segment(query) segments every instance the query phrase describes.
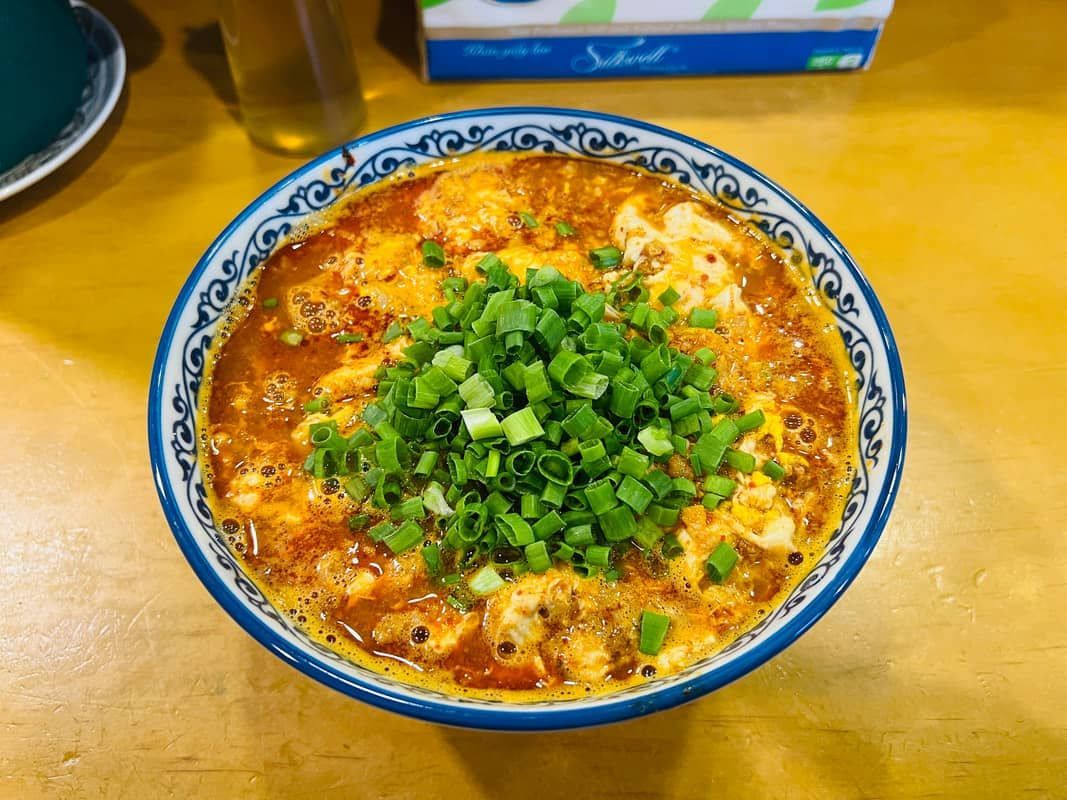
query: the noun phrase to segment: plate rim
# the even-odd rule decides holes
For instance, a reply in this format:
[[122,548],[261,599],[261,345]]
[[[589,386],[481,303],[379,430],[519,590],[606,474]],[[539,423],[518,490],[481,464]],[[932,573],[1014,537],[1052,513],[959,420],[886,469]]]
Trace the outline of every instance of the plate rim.
[[[575,107],[505,106],[471,109],[421,117],[366,134],[302,164],[258,195],[216,236],[181,287],[166,320],[153,363],[148,402],[148,428],[150,459],[155,485],[167,522],[186,560],[217,603],[255,640],[286,663],[326,686],[373,706],[427,721],[466,728],[515,731],[565,730],[623,721],[672,708],[726,686],[779,654],[823,617],[859,575],[881,537],[898,493],[905,459],[908,428],[906,390],[899,352],[888,318],[867,277],[840,241],[804,203],[759,170],[705,142],[671,129],[627,117]],[[826,240],[830,250],[852,275],[872,314],[887,356],[893,421],[885,480],[874,502],[872,516],[844,565],[788,623],[721,667],[638,697],[625,697],[613,702],[610,695],[593,697],[600,703],[590,706],[577,699],[572,706],[530,706],[502,703],[467,707],[407,696],[357,677],[344,675],[296,648],[243,605],[214,571],[185,522],[166,475],[162,413],[165,371],[178,323],[197,284],[228,238],[273,195],[342,156],[347,147],[358,148],[403,131],[437,123],[516,114],[534,114],[552,117],[584,118],[642,130],[688,144],[765,183]]]
[[[124,44],[114,25],[98,10],[83,0],[70,0],[71,8],[84,8],[114,44],[115,49],[111,56],[102,60],[102,64],[113,60],[117,67],[117,79],[110,87],[98,114],[91,118],[83,129],[66,147],[25,175],[9,184],[0,187],[0,202],[19,193],[42,180],[63,166],[87,145],[112,114],[124,87],[126,76],[126,54]],[[54,137],[45,146],[25,157],[30,158],[56,141]],[[18,168],[16,163],[10,170]]]

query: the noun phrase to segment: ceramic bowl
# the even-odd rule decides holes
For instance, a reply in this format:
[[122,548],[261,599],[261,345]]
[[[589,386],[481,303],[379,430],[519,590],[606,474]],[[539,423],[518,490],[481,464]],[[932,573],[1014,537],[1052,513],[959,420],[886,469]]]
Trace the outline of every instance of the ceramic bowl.
[[[151,380],[148,424],[152,466],[162,506],[182,552],[213,597],[252,637],[292,666],[332,688],[376,706],[434,722],[497,730],[562,729],[624,720],[671,707],[714,691],[762,664],[796,640],[826,612],[852,582],[872,552],[885,525],[899,485],[906,439],[906,407],[902,369],[889,323],[867,279],[841,243],[813,213],[773,181],[737,159],[690,137],[639,121],[582,110],[520,107],[465,111],[421,119],[370,134],[315,159],[271,187],[234,218],[196,264],[176,300],[161,337]],[[267,600],[231,554],[213,524],[197,459],[197,399],[207,351],[225,310],[247,277],[293,230],[352,191],[410,167],[462,154],[489,150],[565,154],[619,163],[698,188],[751,220],[790,255],[804,259],[811,265],[815,286],[833,310],[841,336],[858,376],[858,469],[840,525],[810,573],[773,613],[718,653],[676,674],[603,696],[528,704],[481,701],[416,688],[356,665],[307,637]]]

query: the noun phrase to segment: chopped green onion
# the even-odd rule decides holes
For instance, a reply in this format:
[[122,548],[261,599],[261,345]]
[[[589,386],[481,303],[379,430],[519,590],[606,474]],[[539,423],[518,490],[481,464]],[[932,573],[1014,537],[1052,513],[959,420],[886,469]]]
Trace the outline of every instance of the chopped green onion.
[[643,610],[640,622],[639,651],[644,655],[654,656],[659,653],[664,643],[670,624],[670,620],[668,616],[647,610]]
[[427,569],[427,573],[432,577],[436,577],[440,575],[442,568],[442,562],[439,544],[431,543],[424,546],[420,552]]
[[718,442],[728,445],[734,442],[740,434],[740,430],[736,422],[730,419],[723,419],[712,428],[708,436]]
[[786,470],[774,460],[766,461],[762,468],[762,472],[775,481],[781,480],[786,475]]
[[461,417],[470,436],[475,441],[503,436],[503,432],[500,423],[492,411],[486,408],[473,408],[461,411]]
[[537,470],[546,480],[564,487],[568,486],[573,482],[574,476],[573,466],[565,455],[558,451],[548,451],[538,456],[536,464]]
[[416,519],[422,519],[426,516],[424,507],[422,497],[416,496],[402,502],[391,507],[390,512],[390,516],[394,521]]
[[677,523],[680,516],[680,510],[676,508],[661,505],[653,503],[646,510],[646,514],[649,520],[660,526],[671,526]]
[[641,430],[638,434],[638,440],[651,455],[656,456],[664,456],[673,452],[674,448],[673,444],[670,440],[670,434],[661,428],[651,426]]
[[555,511],[548,511],[544,516],[531,526],[533,534],[537,540],[545,540],[565,527],[565,523],[561,516]]
[[712,410],[717,414],[730,414],[738,408],[738,402],[733,396],[726,393],[721,393],[712,398]]
[[262,302],[262,307],[265,309],[273,309],[279,306],[279,302],[278,298],[274,297],[267,297]]
[[537,219],[527,212],[519,212],[520,219],[521,219],[524,226],[528,228],[536,228],[540,226]]
[[439,518],[448,518],[454,515],[455,511],[449,504],[443,493],[443,488],[438,482],[431,482],[424,491],[423,498],[423,503],[426,509]]
[[476,373],[458,385],[458,393],[468,408],[472,409],[479,408],[487,408],[493,405],[495,398],[495,393],[491,384],[480,373]]
[[362,342],[365,336],[361,333],[347,333],[343,332],[337,334],[333,337],[335,341],[342,344],[346,344]]
[[325,410],[329,405],[330,401],[328,395],[323,395],[304,403],[303,408],[306,413],[319,413]]
[[419,477],[428,477],[435,469],[439,456],[438,451],[425,451],[420,457],[414,470],[414,474]]
[[371,518],[369,514],[361,513],[352,516],[348,520],[348,526],[350,530],[355,531],[364,530],[370,522]]
[[524,551],[525,557],[530,570],[535,573],[542,573],[547,571],[551,566],[552,562],[548,552],[547,546],[544,541],[536,541],[525,546]]
[[706,366],[714,361],[716,357],[716,353],[707,347],[702,347],[696,351],[693,355],[702,365]]
[[658,297],[659,301],[665,306],[669,306],[676,302],[681,296],[679,292],[672,286],[668,286]]
[[653,495],[651,491],[630,475],[626,475],[619,484],[616,494],[619,500],[627,505],[639,514],[644,512],[653,499]]
[[737,486],[736,482],[729,478],[717,475],[710,475],[704,479],[703,486],[705,490],[724,498],[730,496],[735,490]]
[[555,229],[560,236],[567,237],[575,235],[576,231],[570,224],[565,221],[556,222]]
[[430,268],[440,268],[444,266],[446,262],[444,251],[440,244],[432,240],[427,240],[422,243],[421,249],[424,265]]
[[721,583],[727,578],[739,559],[739,555],[727,542],[721,542],[708,558],[705,564],[707,575],[713,582]]
[[572,527],[567,528],[564,534],[564,540],[567,545],[577,548],[594,544],[596,540],[590,525],[577,525]]
[[[661,291],[655,309],[639,275],[624,276],[606,292],[588,291],[550,266],[528,269],[524,286],[496,254],[488,253],[476,266],[485,279],[445,278],[440,287],[446,301],[426,316],[390,322],[382,340],[410,336],[399,363],[380,366],[375,375],[377,397],[359,414],[363,425],[346,438],[332,419],[308,427],[312,448],[304,468],[315,479],[338,476],[351,500],[383,508],[390,520],[371,527],[367,535],[398,553],[420,544],[433,528],[435,541],[420,548],[429,574],[454,589],[446,601],[466,614],[478,596],[498,589],[504,581],[488,563],[508,563],[511,574],[547,571],[555,560],[571,564],[579,574],[618,581],[621,572],[611,563],[629,548],[676,557],[682,546],[668,531],[679,522],[682,507],[698,501],[710,510],[736,490],[734,480],[717,474],[724,462],[731,469],[754,470],[755,457],[731,447],[742,434],[765,423],[761,411],[735,418],[736,400],[723,392],[711,393],[717,377],[714,352],[705,347],[690,355],[669,346],[669,328],[681,315],[673,307],[681,294],[671,286]],[[701,486],[653,467],[675,453],[688,457]],[[622,252],[611,246],[591,251],[593,263],[605,269],[622,265]],[[323,395],[304,404],[307,414],[329,411],[330,397]],[[429,240],[421,245],[431,261],[445,263],[443,247]],[[689,323],[712,325],[712,310],[695,309]],[[366,512],[350,519],[352,530],[365,530],[372,521]],[[762,468],[774,480],[785,474],[780,464],[768,460]],[[338,333],[337,342],[358,341],[359,334]],[[574,228],[556,222],[559,235],[576,235]],[[446,563],[456,572],[442,577]]]
[[743,416],[736,421],[737,428],[742,433],[757,429],[765,423],[765,416],[762,410],[757,409]]
[[633,513],[629,507],[620,505],[598,515],[598,518],[605,538],[610,542],[617,542],[626,540],[633,536],[637,529],[637,524]]
[[616,468],[620,473],[637,478],[643,477],[646,473],[650,465],[650,459],[645,455],[634,450],[627,446],[624,446],[619,456]]
[[386,536],[382,540],[394,554],[399,554],[419,544],[423,538],[423,532],[417,523],[409,519],[393,532]]
[[584,494],[590,509],[595,514],[600,514],[606,512],[618,504],[614,487],[606,480],[597,480],[585,487]]
[[529,523],[518,514],[509,513],[500,515],[496,520],[496,527],[511,545],[518,547],[527,545],[536,540],[532,528]]
[[[504,435],[512,446],[517,446],[544,436],[544,431],[532,408],[528,406],[511,414],[503,419],[500,424]],[[472,433],[472,438],[478,439]]]
[[739,450],[727,449],[725,456],[725,462],[732,468],[747,474],[752,472],[755,468],[755,457],[748,453]]
[[361,502],[367,498],[370,494],[370,488],[360,476],[354,476],[344,483],[343,488],[346,494],[352,499],[357,502]]
[[585,551],[585,559],[588,564],[598,567],[608,567],[611,562],[611,547],[600,545],[589,545]]
[[300,333],[292,329],[288,329],[281,332],[278,338],[283,343],[290,346],[298,346],[302,343],[304,336]]
[[594,267],[598,269],[608,269],[620,265],[622,261],[622,253],[617,247],[611,246],[607,246],[590,250],[589,257]]
[[677,538],[674,534],[669,533],[664,536],[661,547],[661,551],[664,557],[669,559],[677,557],[683,553],[684,549]]
[[396,526],[386,520],[369,529],[368,534],[373,541],[382,541],[397,530]]
[[492,594],[504,586],[505,582],[492,566],[486,565],[476,573],[470,580],[468,585],[473,593],[480,596],[486,596]]
[[689,325],[693,327],[710,329],[716,327],[718,320],[718,314],[714,309],[694,308],[689,312]]

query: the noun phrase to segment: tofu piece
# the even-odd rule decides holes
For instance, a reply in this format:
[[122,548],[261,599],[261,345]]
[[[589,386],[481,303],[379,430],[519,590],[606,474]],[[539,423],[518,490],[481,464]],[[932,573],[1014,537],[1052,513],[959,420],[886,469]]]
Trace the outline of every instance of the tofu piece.
[[[403,645],[412,652],[417,654],[420,660],[437,663],[452,655],[465,639],[477,630],[480,618],[475,614],[446,613],[440,616],[433,616],[417,609],[386,613],[373,628],[372,636],[378,645]],[[429,635],[422,641],[412,635],[415,628],[425,628]]]
[[[646,275],[645,284],[653,297],[672,285],[681,295],[673,306],[682,312],[697,306],[713,306],[725,313],[748,313],[749,309],[742,299],[738,276],[731,266],[731,253],[737,250],[736,239],[743,232],[731,230],[725,223],[711,217],[698,203],[688,201],[676,204],[664,213],[661,225],[655,225],[640,211],[640,197],[632,197],[622,205],[613,220],[611,228],[612,241],[623,253],[624,267],[638,270]],[[619,277],[623,272],[617,271],[605,277],[611,279]]]
[[693,202],[682,202],[668,209],[663,216],[664,229],[673,239],[683,239],[688,238],[713,245],[716,249],[727,250],[734,246],[734,232],[727,226],[718,220],[711,218],[700,204]]
[[782,513],[766,522],[761,533],[746,531],[742,536],[765,551],[779,555],[787,555],[796,549],[793,538],[796,528],[795,522],[789,514]]
[[670,674],[693,664],[700,653],[705,653],[715,645],[717,637],[712,630],[706,630],[702,635],[695,639],[677,637],[668,637],[668,642],[661,650],[658,655],[649,659],[660,674]]
[[492,249],[498,241],[510,238],[516,230],[517,211],[524,206],[523,199],[513,194],[503,168],[491,165],[475,165],[470,167],[459,167],[440,174],[431,186],[419,195],[415,202],[415,212],[419,220],[419,231],[425,238],[436,239],[447,237],[450,241],[474,250]]
[[606,646],[605,637],[597,631],[579,630],[567,635],[566,641],[560,641],[557,652],[559,656],[563,672],[568,679],[588,683],[599,683],[607,677],[614,662]]
[[[512,666],[523,664],[533,667],[539,674],[545,672],[540,646],[548,638],[549,625],[560,625],[572,619],[579,610],[578,589],[580,578],[571,572],[555,571],[541,575],[525,575],[520,580],[491,596],[487,603],[483,632],[487,638],[490,650],[498,660]],[[505,657],[500,654],[499,645],[506,642],[513,644],[517,651]]]

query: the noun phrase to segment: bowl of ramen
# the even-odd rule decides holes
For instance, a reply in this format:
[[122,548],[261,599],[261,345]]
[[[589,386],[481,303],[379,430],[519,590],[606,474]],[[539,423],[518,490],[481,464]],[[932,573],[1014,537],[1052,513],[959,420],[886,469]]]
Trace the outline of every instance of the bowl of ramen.
[[902,371],[889,324],[868,282],[846,250],[805,206],[756,170],[697,140],[638,121],[580,110],[501,107],[421,119],[363,137],[302,167],[264,193],[226,227],[194,268],[166,322],[154,367],[149,412],[150,455],[163,508],[186,559],[221,606],[261,644],[316,680],[373,705],[439,723],[503,730],[559,729],[633,718],[704,695],[752,670],[794,641],[830,607],[855,577],[880,537],[897,490],[904,456],[906,413]]

